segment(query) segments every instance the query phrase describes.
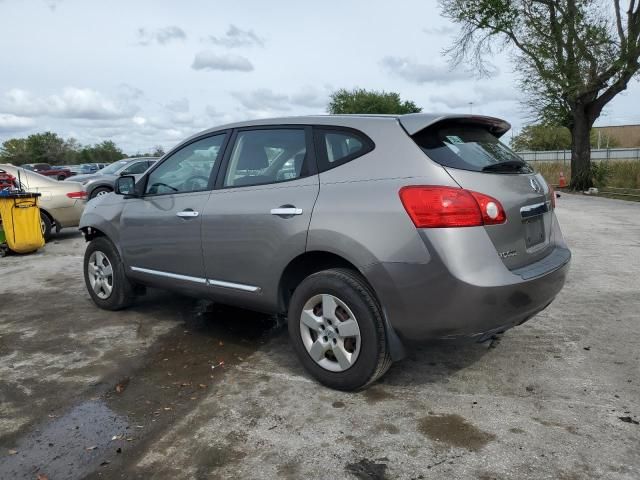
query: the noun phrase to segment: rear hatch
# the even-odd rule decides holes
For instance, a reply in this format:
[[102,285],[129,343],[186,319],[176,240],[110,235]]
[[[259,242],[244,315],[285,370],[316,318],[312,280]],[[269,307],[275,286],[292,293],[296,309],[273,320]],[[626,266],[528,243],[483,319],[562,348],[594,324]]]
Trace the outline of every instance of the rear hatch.
[[552,192],[540,174],[535,174],[532,168],[498,139],[511,127],[508,123],[491,117],[462,116],[458,117],[443,117],[423,128],[413,132],[407,129],[412,138],[429,158],[443,166],[449,174],[462,188],[491,196],[500,202],[506,214],[506,223],[484,226],[500,257],[508,269],[516,269],[537,261],[549,254],[553,246],[552,231]]

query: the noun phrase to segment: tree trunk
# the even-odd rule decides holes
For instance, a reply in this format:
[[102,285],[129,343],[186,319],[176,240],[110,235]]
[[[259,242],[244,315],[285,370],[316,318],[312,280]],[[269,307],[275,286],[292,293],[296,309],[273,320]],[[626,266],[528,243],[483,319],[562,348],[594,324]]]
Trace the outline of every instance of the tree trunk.
[[584,111],[576,111],[573,115],[573,123],[571,127],[572,140],[571,151],[571,174],[570,187],[572,190],[583,191],[593,186],[591,167],[591,156],[590,133],[593,122]]

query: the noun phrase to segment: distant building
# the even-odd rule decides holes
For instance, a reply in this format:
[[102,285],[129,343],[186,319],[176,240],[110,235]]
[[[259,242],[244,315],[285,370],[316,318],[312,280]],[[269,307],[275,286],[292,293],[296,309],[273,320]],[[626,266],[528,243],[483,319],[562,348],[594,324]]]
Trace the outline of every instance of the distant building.
[[600,148],[607,148],[609,143],[611,143],[611,147],[626,148],[635,148],[640,147],[640,125],[622,125],[618,126],[610,126],[594,127],[593,129],[596,133],[595,137],[596,141],[596,148],[599,137]]

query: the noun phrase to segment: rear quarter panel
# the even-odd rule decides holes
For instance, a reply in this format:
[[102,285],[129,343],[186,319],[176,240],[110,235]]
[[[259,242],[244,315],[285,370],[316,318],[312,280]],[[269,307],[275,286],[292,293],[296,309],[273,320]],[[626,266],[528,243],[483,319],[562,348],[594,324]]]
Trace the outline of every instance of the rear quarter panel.
[[345,258],[360,268],[378,262],[397,262],[428,263],[430,255],[400,200],[399,191],[403,186],[429,184],[457,186],[443,167],[430,161],[401,128],[396,120],[376,121],[364,121],[349,126],[365,132],[376,144],[373,151],[350,162],[320,174],[320,192],[314,209],[309,231],[307,249],[332,252]]

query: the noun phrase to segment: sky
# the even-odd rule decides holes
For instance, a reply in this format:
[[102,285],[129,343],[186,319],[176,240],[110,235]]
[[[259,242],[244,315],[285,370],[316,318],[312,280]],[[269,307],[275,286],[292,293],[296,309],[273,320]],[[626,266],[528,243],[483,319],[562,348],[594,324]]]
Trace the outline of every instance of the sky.
[[[0,141],[48,130],[86,145],[113,139],[126,153],[151,152],[157,144],[167,150],[195,132],[230,122],[254,118],[325,113],[330,93],[339,88],[361,88],[394,91],[428,111],[477,113],[501,117],[512,123],[515,135],[531,117],[520,105],[517,82],[506,52],[492,58],[497,73],[490,78],[480,78],[465,65],[452,70],[442,51],[454,41],[457,28],[440,16],[436,0],[325,0],[321,2],[240,0],[231,1],[169,0],[0,0]],[[596,125],[640,123],[640,84],[634,80],[627,91],[612,102]]]

